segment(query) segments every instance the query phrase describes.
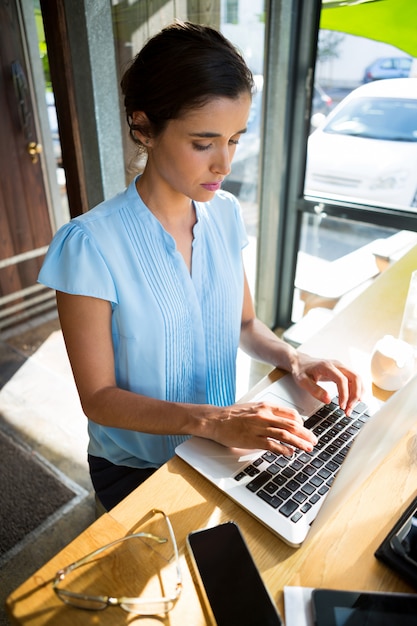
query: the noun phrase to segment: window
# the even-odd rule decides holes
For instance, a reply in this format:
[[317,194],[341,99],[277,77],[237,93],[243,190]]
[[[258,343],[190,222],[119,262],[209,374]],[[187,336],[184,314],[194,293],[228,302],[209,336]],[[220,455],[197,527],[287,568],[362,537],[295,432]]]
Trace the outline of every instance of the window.
[[[390,30],[389,18],[383,27],[379,18],[386,19],[385,11],[393,8],[393,2],[338,3],[314,0],[308,3],[292,1],[269,4],[269,39],[264,91],[266,110],[262,172],[257,293],[258,313],[272,327],[285,327],[308,312],[304,295],[315,286],[315,306],[339,307],[368,283],[381,269],[381,260],[385,252],[392,261],[417,241],[417,188],[416,97],[415,78],[410,78],[410,56],[417,56],[415,36],[407,42],[406,34],[410,23],[415,32],[417,21],[415,2],[409,2],[409,14],[402,13],[404,24],[404,48],[398,26]],[[396,58],[396,72],[401,66],[407,77],[397,73],[391,92],[383,91],[389,85],[377,71],[375,59]],[[341,295],[336,284],[333,303],[322,299],[329,294],[326,283],[332,277],[332,262],[344,268],[338,280],[350,288]],[[374,31],[368,37],[349,34],[363,28],[380,28],[381,37]],[[326,94],[321,111],[313,110],[319,101],[317,92]],[[357,281],[350,281],[356,262]],[[340,112],[331,113],[337,106]]]

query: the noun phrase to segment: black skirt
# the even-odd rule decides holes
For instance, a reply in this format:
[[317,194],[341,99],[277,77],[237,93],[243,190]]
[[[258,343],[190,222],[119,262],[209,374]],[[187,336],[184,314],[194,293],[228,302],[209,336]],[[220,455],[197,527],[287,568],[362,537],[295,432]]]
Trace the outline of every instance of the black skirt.
[[99,500],[106,510],[108,511],[115,506],[157,470],[153,468],[142,469],[116,465],[102,458],[88,455],[88,461],[90,470],[90,474],[93,486]]

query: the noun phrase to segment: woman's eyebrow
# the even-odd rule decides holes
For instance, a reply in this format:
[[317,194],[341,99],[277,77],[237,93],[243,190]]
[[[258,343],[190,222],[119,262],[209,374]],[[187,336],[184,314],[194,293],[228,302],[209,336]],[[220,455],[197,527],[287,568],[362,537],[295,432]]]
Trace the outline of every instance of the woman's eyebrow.
[[[219,133],[212,132],[208,131],[204,132],[199,132],[189,133],[189,136],[193,137],[204,138],[214,138],[223,136]],[[247,128],[245,128],[235,132],[234,135],[243,134],[247,132]]]

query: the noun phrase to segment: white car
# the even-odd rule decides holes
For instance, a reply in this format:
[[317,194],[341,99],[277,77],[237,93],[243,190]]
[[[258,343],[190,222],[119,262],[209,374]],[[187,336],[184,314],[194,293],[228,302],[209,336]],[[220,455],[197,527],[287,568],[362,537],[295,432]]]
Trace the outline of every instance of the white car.
[[417,78],[399,78],[372,82],[355,89],[334,109],[322,124],[310,136],[308,142],[305,187],[305,195],[319,196],[336,200],[344,200],[381,206],[417,209]]

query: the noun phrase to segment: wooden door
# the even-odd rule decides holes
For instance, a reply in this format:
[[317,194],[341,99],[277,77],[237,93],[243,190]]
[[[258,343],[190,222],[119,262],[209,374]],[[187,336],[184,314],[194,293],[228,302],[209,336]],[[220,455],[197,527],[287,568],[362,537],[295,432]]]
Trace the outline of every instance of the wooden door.
[[23,38],[17,0],[0,0],[0,117],[1,121],[0,140],[0,329],[27,316],[27,308],[46,299],[39,295],[42,287],[36,284],[38,274],[45,250],[51,239],[52,229],[43,170],[43,155],[36,152],[41,149],[36,119],[36,109],[32,95],[30,70],[25,58],[25,42]]

